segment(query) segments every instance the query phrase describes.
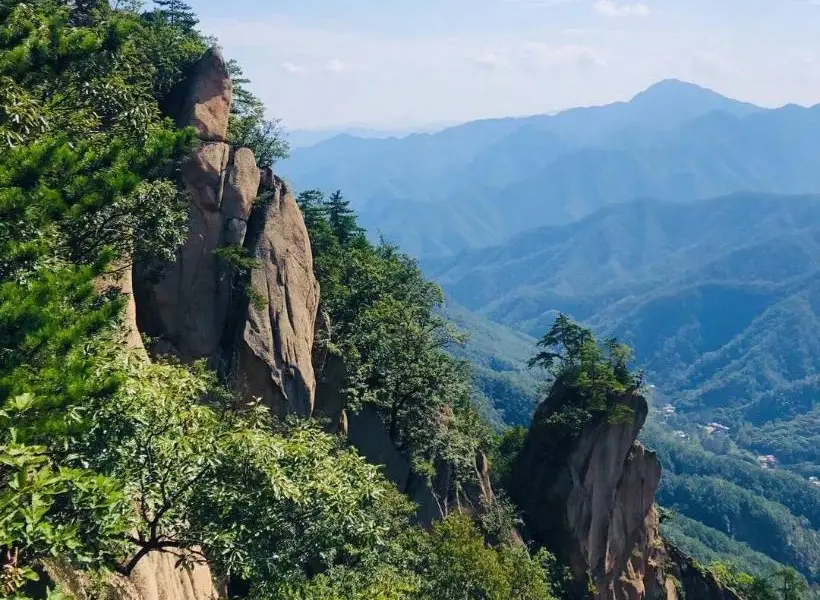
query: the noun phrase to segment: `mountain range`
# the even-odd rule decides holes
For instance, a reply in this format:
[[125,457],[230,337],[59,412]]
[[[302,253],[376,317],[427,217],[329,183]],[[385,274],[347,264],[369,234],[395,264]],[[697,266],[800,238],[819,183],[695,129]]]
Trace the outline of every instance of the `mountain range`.
[[[303,188],[342,189],[368,230],[418,257],[426,273],[441,284],[447,296],[446,315],[473,337],[455,353],[473,363],[476,403],[494,424],[527,425],[544,385],[544,376],[524,367],[538,340],[561,310],[603,336],[614,335],[630,344],[654,391],[654,410],[643,440],[658,451],[665,470],[658,500],[677,515],[665,525],[668,536],[702,560],[728,553],[762,567],[772,560],[795,565],[813,582],[820,581],[820,487],[808,478],[820,476],[820,207],[820,106],[767,109],[733,100],[695,85],[673,80],[657,84],[626,102],[570,110],[558,114],[476,121],[434,133],[383,139],[362,139],[345,134],[295,151],[282,170]],[[777,469],[761,469],[757,456],[773,454]],[[713,421],[729,429],[727,434],[711,435]]]
[[344,134],[307,148],[297,148],[281,170],[295,182],[323,189],[341,188],[360,214],[363,225],[417,256],[444,255],[501,243],[532,227],[572,222],[610,204],[641,198],[685,201],[744,191],[779,193],[820,192],[820,155],[815,150],[820,134],[820,107],[807,108],[791,105],[769,111],[691,84],[669,79],[655,85],[626,102],[570,110],[558,114],[476,121],[434,133],[387,139],[362,139]]
[[[762,560],[758,553],[797,566],[814,581],[820,574],[820,487],[809,479],[820,473],[820,195],[787,196],[745,193],[688,203],[671,203],[643,200],[612,205],[574,223],[536,228],[501,245],[423,262],[426,271],[442,284],[453,305],[457,324],[476,333],[463,353],[475,366],[479,400],[508,423],[525,423],[539,396],[531,391],[533,374],[521,366],[534,351],[534,339],[547,331],[557,311],[566,312],[603,335],[614,335],[631,344],[654,390],[652,423],[643,434],[644,442],[659,452],[665,469],[658,501],[681,514],[670,520],[667,534],[700,558],[727,550],[757,564]],[[759,455],[773,455],[777,468],[758,464]],[[714,421],[729,431],[714,433]]]
[[[538,337],[549,327],[556,311],[566,312],[603,333],[617,335],[634,346],[638,358],[660,390],[686,409],[706,418],[735,418],[764,429],[794,418],[798,425],[815,410],[820,367],[820,196],[782,196],[740,194],[687,204],[639,201],[613,205],[572,224],[535,229],[499,246],[460,254],[456,257],[425,261],[425,268],[457,303],[490,319]],[[814,447],[786,450],[787,438],[775,447],[770,443],[750,444],[761,451],[777,451],[792,462],[820,464]]]

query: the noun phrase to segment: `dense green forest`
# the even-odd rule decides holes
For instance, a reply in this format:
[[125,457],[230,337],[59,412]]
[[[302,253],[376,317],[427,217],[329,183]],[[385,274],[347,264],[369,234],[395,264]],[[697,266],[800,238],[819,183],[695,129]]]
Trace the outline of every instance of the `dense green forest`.
[[[664,522],[664,532],[679,546],[706,564],[718,561],[760,574],[770,573],[781,563],[796,565],[811,581],[816,581],[818,517],[820,489],[807,481],[805,476],[785,469],[762,469],[754,454],[740,450],[727,439],[723,447],[716,447],[708,436],[701,438],[696,429],[685,441],[676,436],[675,431],[691,423],[686,416],[664,417],[660,409],[667,400],[659,396],[654,403],[654,410],[640,436],[643,443],[656,452],[664,468],[658,499],[660,504],[672,510],[675,517]],[[507,430],[500,445],[501,451],[494,461],[498,483],[503,486],[510,454],[515,452],[522,442],[530,416],[526,413],[521,420],[510,420],[509,424],[518,425]],[[506,332],[497,324],[482,324],[479,316],[472,314],[468,323],[479,323],[480,331],[490,329],[504,340],[519,340],[515,332]],[[508,349],[505,355],[513,357],[534,353],[534,346],[528,337],[518,350]],[[488,346],[472,348],[479,364],[498,365],[487,353]],[[507,396],[502,392],[489,398],[489,402],[502,407]],[[498,376],[503,376],[507,369],[522,369],[524,363],[513,360],[512,364],[499,370]],[[531,407],[544,391],[523,401]],[[483,375],[478,369],[475,374],[479,386]]]
[[[680,546],[704,563],[717,561],[738,566],[759,574],[771,573],[777,562],[796,565],[811,581],[816,581],[818,516],[817,509],[820,504],[820,488],[810,484],[797,469],[762,469],[754,454],[744,450],[727,437],[721,446],[708,436],[703,436],[686,414],[664,416],[661,411],[669,396],[658,393],[654,401],[654,411],[641,434],[642,441],[658,453],[664,470],[658,501],[678,516],[664,523],[664,531]],[[495,369],[498,378],[525,368],[525,358],[535,353],[534,340],[459,307],[461,324],[479,334],[468,343],[471,360],[489,370]],[[520,445],[525,428],[517,427],[508,432],[502,445],[505,449],[495,461],[499,483],[503,484],[508,462],[506,455]],[[487,402],[502,411],[507,397],[515,398],[502,388],[485,388],[491,392]],[[809,444],[783,423],[783,431],[789,431],[780,444]],[[543,390],[535,393],[526,389],[520,406],[532,406],[544,394]],[[507,420],[510,425],[526,425],[532,412],[531,408],[519,417]],[[476,386],[483,387],[483,368],[475,371]],[[686,428],[688,439],[682,440],[674,434],[681,428]],[[494,347],[500,348],[500,358],[493,357]]]
[[567,226],[536,229],[504,245],[461,255],[454,259],[426,260],[424,265],[456,303],[491,320],[534,335],[544,330],[561,309],[605,335],[616,334],[633,346],[658,394],[677,407],[679,427],[689,430],[696,423],[723,422],[730,426],[731,441],[755,455],[775,455],[779,464],[807,477],[818,476],[817,442],[817,321],[816,308],[820,203],[815,196],[792,197],[741,194],[684,205],[642,201],[615,206]]

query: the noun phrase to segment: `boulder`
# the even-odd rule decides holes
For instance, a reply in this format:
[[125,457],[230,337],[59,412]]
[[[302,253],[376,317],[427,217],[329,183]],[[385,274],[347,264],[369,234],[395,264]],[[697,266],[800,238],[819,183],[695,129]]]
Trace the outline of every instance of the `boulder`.
[[[176,111],[181,125],[194,125],[203,143],[182,167],[182,182],[189,198],[189,232],[176,260],[158,271],[141,270],[135,282],[137,325],[153,339],[153,354],[170,354],[187,363],[204,358],[230,385],[241,402],[259,398],[280,414],[312,415],[315,383],[311,358],[318,293],[308,235],[300,211],[284,183],[268,169],[260,172],[253,153],[248,147],[235,149],[225,142],[231,99],[231,81],[219,50],[211,49],[202,57],[178,94],[184,99]],[[257,261],[247,282],[220,250],[232,247],[245,251]]]
[[229,276],[218,262],[215,252],[223,242],[224,218],[220,211],[221,192],[231,157],[229,145],[222,143],[205,143],[182,168],[182,179],[189,198],[188,236],[175,262],[165,269],[159,282],[140,281],[137,288],[139,325],[142,331],[164,342],[166,352],[174,355],[187,362],[216,356],[231,296],[231,288]]
[[223,233],[223,240],[224,244],[242,245],[247,231],[247,222],[251,213],[252,205],[257,196],[261,177],[253,152],[247,148],[239,148],[234,152],[232,162],[223,189],[220,210],[225,223],[225,229]]
[[[513,475],[513,494],[525,513],[528,527],[539,542],[548,546],[560,548],[562,556],[579,579],[590,573],[595,584],[605,587],[618,576],[632,550],[631,541],[638,536],[644,519],[651,508],[660,475],[660,467],[655,456],[637,445],[635,440],[648,412],[646,401],[637,393],[628,393],[610,401],[630,408],[632,414],[614,425],[604,417],[588,425],[572,439],[558,447],[549,417],[573,400],[574,390],[556,384],[546,402],[539,407]],[[636,481],[641,482],[639,490],[628,487]]]
[[232,82],[224,59],[220,50],[214,47],[205,52],[195,66],[179,93],[182,99],[181,105],[176,110],[177,121],[180,126],[193,126],[196,130],[199,138],[206,141],[219,142],[227,141],[228,123],[232,98]]
[[[258,398],[281,414],[311,415],[313,408],[315,384],[311,355],[319,290],[315,277],[308,235],[299,208],[282,181],[276,177],[266,191],[268,200],[252,210],[259,191],[260,174],[251,152],[243,148],[234,152],[222,143],[206,143],[183,170],[183,179],[190,198],[188,237],[175,262],[165,269],[158,282],[143,281],[138,305],[142,331],[164,342],[156,347],[188,363],[202,358],[226,377],[241,401]],[[230,246],[243,247],[258,261],[250,273],[249,291],[244,291],[232,272],[232,267],[217,256],[217,249]],[[257,232],[253,240],[248,238],[249,228]]]
[[101,591],[99,582],[91,579],[86,572],[74,569],[60,560],[49,560],[44,563],[44,583],[52,588],[56,586],[76,600],[92,600],[101,596],[113,600],[217,600],[226,595],[219,593],[209,568],[204,562],[193,560],[194,556],[188,556],[186,561],[179,560],[184,557],[183,551],[173,550],[168,552],[154,552],[143,557],[129,576],[113,573],[109,574]]
[[209,567],[201,562],[183,566],[178,565],[181,557],[173,553],[153,553],[143,558],[129,577],[117,587],[121,590],[120,597],[124,600],[217,600],[221,597],[215,586]]

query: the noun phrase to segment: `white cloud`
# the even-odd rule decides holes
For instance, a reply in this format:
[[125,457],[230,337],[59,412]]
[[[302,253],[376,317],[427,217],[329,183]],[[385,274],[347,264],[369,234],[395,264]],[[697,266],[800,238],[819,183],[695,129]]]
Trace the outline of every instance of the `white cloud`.
[[509,63],[507,57],[504,53],[495,51],[485,51],[472,58],[473,62],[482,69],[490,70],[494,70],[507,67]]
[[[251,88],[264,99],[272,116],[281,116],[289,127],[322,127],[356,123],[387,127],[435,121],[450,122],[494,116],[550,112],[556,109],[625,99],[658,80],[673,77],[692,80],[739,98],[770,106],[790,101],[811,104],[819,102],[820,76],[812,58],[820,59],[815,33],[808,18],[795,19],[789,41],[777,36],[777,28],[737,24],[729,14],[716,13],[727,22],[715,22],[698,11],[664,11],[652,0],[610,0],[606,3],[584,0],[554,8],[526,9],[524,0],[486,0],[495,5],[496,13],[488,12],[482,26],[447,29],[421,27],[401,33],[321,20],[308,23],[279,13],[248,14],[244,20],[210,18],[201,28],[218,36],[228,57],[238,59],[251,81]],[[649,9],[635,9],[638,4],[650,7],[653,27],[631,27],[631,20],[642,22]],[[780,1],[795,11],[798,0]],[[670,17],[683,18],[684,27]],[[816,6],[804,6],[806,14]],[[606,18],[600,11],[616,15]]]
[[346,66],[341,60],[337,59],[330,59],[325,66],[323,70],[334,73],[340,73],[346,70]]
[[610,17],[628,17],[632,16],[639,17],[645,17],[649,15],[651,11],[647,5],[642,3],[624,4],[619,4],[612,0],[597,0],[594,4],[594,8],[599,14]]
[[504,47],[485,50],[469,57],[470,61],[483,70],[492,71],[501,71],[533,74],[533,72],[544,73],[559,69],[579,71],[584,71],[593,67],[602,66],[606,63],[594,48],[575,44],[570,44],[554,46],[538,41],[511,44]]
[[541,42],[528,42],[524,46],[525,57],[531,65],[537,68],[573,67],[583,69],[605,65],[604,61],[592,47],[570,44],[553,47]]
[[296,64],[291,62],[284,62],[281,66],[284,71],[289,74],[294,75],[302,75],[306,74],[308,70],[305,66]]
[[502,0],[508,4],[513,4],[523,6],[548,6],[546,7],[580,2],[582,0]]

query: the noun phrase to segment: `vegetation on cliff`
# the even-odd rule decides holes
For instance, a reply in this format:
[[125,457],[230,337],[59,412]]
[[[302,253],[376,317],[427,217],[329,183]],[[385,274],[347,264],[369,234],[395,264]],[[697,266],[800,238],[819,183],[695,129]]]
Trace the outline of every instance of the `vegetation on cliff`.
[[[435,599],[547,600],[562,594],[563,569],[545,549],[533,555],[521,544],[509,544],[512,515],[503,502],[484,515],[453,513],[427,531],[414,524],[412,503],[339,436],[325,432],[316,422],[277,418],[252,398],[237,399],[206,366],[148,359],[141,350],[125,350],[122,311],[127,301],[117,284],[135,261],[172,260],[186,236],[187,205],[179,184],[179,165],[196,147],[195,135],[175,123],[181,85],[212,41],[198,31],[195,14],[181,0],[161,0],[149,11],[112,7],[104,0],[0,0],[0,568],[0,595],[17,599],[76,591],[48,589],[53,563],[85,573],[92,587],[131,574],[150,555],[173,553],[182,563],[206,563],[231,597],[292,600],[346,599],[419,600]],[[432,480],[442,464],[451,468],[457,486],[476,485],[476,454],[492,447],[492,433],[472,405],[468,366],[445,351],[463,339],[440,314],[442,291],[424,278],[416,263],[389,244],[369,243],[340,192],[327,198],[315,191],[300,196],[330,327],[316,347],[343,362],[346,375],[340,391],[348,408],[374,407],[396,448],[411,460],[415,474]],[[557,381],[578,391],[579,403],[560,411],[561,423],[575,430],[600,417],[616,424],[630,415],[610,399],[638,385],[629,368],[630,351],[613,340],[601,345],[586,331],[562,317],[542,341],[543,352],[533,361],[551,369]],[[267,120],[262,102],[249,91],[238,64],[228,63],[235,89],[227,141],[253,150],[258,166],[268,166],[288,152],[275,121]],[[520,430],[498,445],[502,456],[514,454],[523,436]],[[784,600],[800,592],[800,580],[784,577]],[[749,581],[729,569],[723,575],[741,587]]]
[[369,242],[339,191],[328,197],[316,189],[300,193],[298,200],[311,238],[316,272],[322,290],[320,307],[330,318],[330,337],[319,341],[344,362],[346,375],[342,392],[350,409],[355,411],[364,402],[376,407],[393,442],[400,451],[409,456],[418,474],[433,475],[436,460],[455,465],[456,476],[464,481],[474,475],[475,453],[480,448],[487,450],[491,434],[471,402],[469,368],[467,362],[453,359],[446,350],[464,340],[448,321],[436,312],[445,300],[439,287],[425,278],[414,260],[387,243],[375,245]]
[[[409,599],[471,597],[551,599],[547,554],[531,557],[524,548],[490,547],[471,518],[455,515],[426,532],[410,523],[410,502],[343,441],[310,423],[277,422],[263,406],[235,400],[204,366],[151,361],[121,345],[123,298],[116,280],[136,260],[171,259],[185,237],[186,205],[177,186],[178,165],[196,143],[191,131],[178,129],[168,115],[178,86],[210,42],[195,29],[196,18],[182,2],[168,1],[147,12],[111,8],[107,2],[0,1],[0,488],[0,588],[3,596],[19,598],[46,593],[50,561],[58,561],[101,582],[116,573],[127,577],[149,553],[179,552],[183,562],[207,561],[215,577],[226,579],[230,595],[260,598],[358,598]],[[376,405],[397,444],[428,474],[436,460],[447,460],[463,473],[482,441],[482,425],[471,405],[463,365],[442,352],[442,345],[457,338],[432,310],[442,301],[440,291],[424,280],[414,263],[391,247],[367,244],[339,195],[330,200],[324,238],[316,234],[318,271],[328,289],[324,301],[339,335],[331,339],[350,366],[350,399]],[[240,93],[229,129],[233,142],[252,146],[260,163],[268,163],[286,151],[252,95]],[[322,225],[306,211],[313,232]]]
[[559,314],[551,328],[536,345],[541,349],[529,362],[530,367],[539,366],[545,368],[552,377],[550,392],[545,400],[547,410],[537,412],[547,422],[539,422],[538,426],[547,426],[555,439],[556,451],[567,444],[585,428],[598,419],[605,418],[613,425],[632,418],[632,409],[619,401],[623,394],[636,392],[642,384],[642,374],[632,369],[633,352],[629,346],[619,343],[616,338],[608,338],[602,343],[595,338],[591,330],[572,321],[567,315]]

